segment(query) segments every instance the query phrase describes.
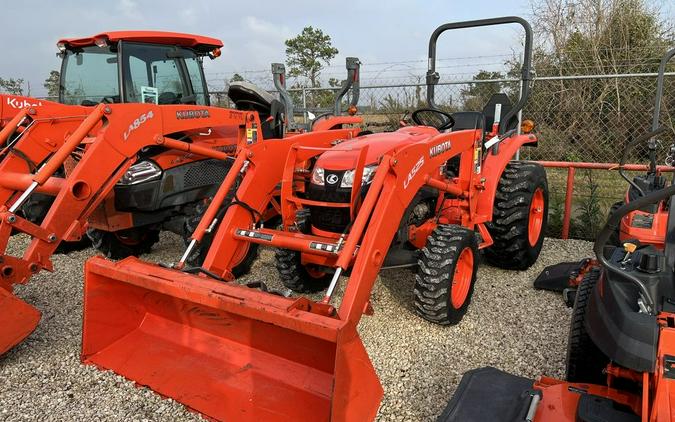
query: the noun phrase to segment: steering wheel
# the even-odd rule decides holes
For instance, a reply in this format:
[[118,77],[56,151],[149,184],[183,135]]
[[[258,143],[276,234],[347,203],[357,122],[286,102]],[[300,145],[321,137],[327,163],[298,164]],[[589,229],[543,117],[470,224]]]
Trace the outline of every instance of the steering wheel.
[[411,118],[417,125],[430,126],[435,128],[440,131],[449,129],[454,126],[455,122],[454,119],[450,114],[440,110],[428,108],[425,108],[416,110],[411,114]]

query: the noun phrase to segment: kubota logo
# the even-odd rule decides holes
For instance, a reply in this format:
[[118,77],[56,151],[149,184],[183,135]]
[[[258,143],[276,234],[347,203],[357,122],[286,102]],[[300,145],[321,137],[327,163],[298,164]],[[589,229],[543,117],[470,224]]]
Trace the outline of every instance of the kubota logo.
[[413,178],[423,165],[424,163],[424,157],[422,156],[414,166],[409,173],[407,177],[404,181],[404,189],[406,189]]
[[13,108],[18,109],[22,109],[26,107],[29,107],[42,106],[42,103],[39,101],[35,102],[31,102],[26,99],[19,98],[15,97],[8,97],[7,100],[7,105],[8,105]]
[[339,178],[338,177],[337,175],[333,174],[329,174],[326,179],[327,183],[332,185],[337,183]]
[[126,141],[130,134],[135,130],[139,128],[139,127],[150,119],[154,117],[153,111],[149,111],[149,112],[142,114],[130,124],[128,129],[123,133],[123,139]]
[[185,119],[208,118],[210,115],[208,109],[201,109],[199,110],[180,110],[176,112],[176,119]]
[[434,157],[443,153],[451,149],[451,143],[448,141],[446,141],[441,143],[430,148],[429,151],[430,157]]

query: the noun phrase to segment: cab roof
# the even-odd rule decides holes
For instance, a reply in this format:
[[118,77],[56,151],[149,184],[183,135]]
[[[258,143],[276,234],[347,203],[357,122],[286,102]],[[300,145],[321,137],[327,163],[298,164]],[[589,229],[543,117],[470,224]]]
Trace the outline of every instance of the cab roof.
[[192,48],[200,52],[206,53],[223,46],[223,42],[215,38],[197,35],[181,33],[160,31],[112,31],[102,33],[88,37],[78,38],[67,38],[59,40],[57,44],[63,44],[72,47],[83,47],[96,44],[94,40],[105,39],[112,44],[121,40],[135,42],[159,44],[175,45]]

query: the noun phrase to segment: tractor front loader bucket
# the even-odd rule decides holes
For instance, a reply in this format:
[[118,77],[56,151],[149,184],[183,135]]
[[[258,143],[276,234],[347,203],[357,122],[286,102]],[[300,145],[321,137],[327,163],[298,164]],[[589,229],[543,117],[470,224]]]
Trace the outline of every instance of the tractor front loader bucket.
[[13,295],[11,291],[4,288],[0,284],[0,326],[0,356],[22,341],[34,331],[40,321],[41,313],[37,309]]
[[82,362],[113,371],[178,401],[210,418],[231,421],[337,421],[374,419],[383,392],[377,376],[354,325],[329,315],[333,309],[324,304],[323,312],[316,311],[321,306],[302,298],[293,299],[152,265],[131,257],[117,263],[94,257],[86,264],[82,352]]

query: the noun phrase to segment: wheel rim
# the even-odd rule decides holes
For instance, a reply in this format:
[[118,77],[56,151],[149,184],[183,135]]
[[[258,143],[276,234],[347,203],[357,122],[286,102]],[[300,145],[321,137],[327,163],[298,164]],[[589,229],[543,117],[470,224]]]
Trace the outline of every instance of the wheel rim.
[[143,234],[139,237],[134,236],[135,233],[131,234],[126,234],[118,232],[113,232],[114,235],[119,242],[125,245],[130,246],[135,246],[139,245],[143,241],[147,234]]
[[528,238],[530,246],[535,246],[538,242],[542,231],[544,216],[544,206],[545,204],[543,188],[537,188],[534,193],[530,206],[529,214],[528,233]]
[[451,294],[451,301],[454,308],[457,309],[461,308],[464,304],[467,298],[472,282],[474,266],[474,260],[473,251],[467,247],[460,254],[455,267],[455,270],[452,281]]
[[304,266],[307,273],[310,277],[315,279],[319,279],[325,276],[326,274],[325,272],[311,265]]

